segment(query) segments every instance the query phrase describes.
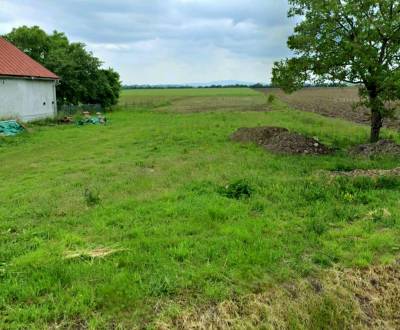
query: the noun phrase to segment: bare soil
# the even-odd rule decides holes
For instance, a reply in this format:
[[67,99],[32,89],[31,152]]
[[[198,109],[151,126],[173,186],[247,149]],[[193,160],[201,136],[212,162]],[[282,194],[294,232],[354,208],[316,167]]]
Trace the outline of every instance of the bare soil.
[[393,141],[389,140],[380,140],[379,142],[373,143],[358,145],[350,149],[349,151],[350,155],[371,157],[378,156],[384,156],[388,155],[395,156],[400,156],[400,145]]
[[[354,87],[346,87],[344,88],[305,88],[290,94],[285,94],[282,90],[277,88],[259,89],[258,90],[268,95],[273,94],[292,107],[304,111],[317,113],[325,116],[344,119],[361,124],[370,125],[370,112],[365,106],[355,107],[355,105],[361,101],[358,92],[358,88]],[[396,129],[400,129],[400,123],[399,112],[394,118],[389,118],[384,120],[384,127]]]
[[238,142],[252,142],[258,144],[266,149],[277,153],[290,154],[319,155],[331,154],[334,150],[324,145],[314,138],[307,137],[300,134],[291,132],[285,128],[277,127],[257,127],[253,128],[239,128],[231,137],[232,140]]

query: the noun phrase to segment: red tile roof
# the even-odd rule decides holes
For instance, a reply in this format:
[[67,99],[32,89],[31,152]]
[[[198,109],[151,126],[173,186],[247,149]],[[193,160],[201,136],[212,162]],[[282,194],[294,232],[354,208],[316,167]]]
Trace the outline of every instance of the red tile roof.
[[30,77],[37,78],[55,79],[55,80],[60,78],[57,75],[48,70],[16,47],[4,39],[0,37],[0,76]]

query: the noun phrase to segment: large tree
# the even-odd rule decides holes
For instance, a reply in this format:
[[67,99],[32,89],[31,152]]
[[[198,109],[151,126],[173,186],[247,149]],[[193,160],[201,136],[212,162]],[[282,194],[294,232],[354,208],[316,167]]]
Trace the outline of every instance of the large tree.
[[24,26],[14,29],[4,37],[7,39],[31,57],[62,78],[57,88],[57,99],[59,104],[84,104],[88,103],[95,104],[100,104],[104,107],[108,107],[117,103],[121,86],[119,74],[112,69],[102,69],[102,62],[86,49],[84,43],[71,43],[68,39],[65,34],[55,31],[49,35],[37,26],[31,27]]
[[289,37],[288,44],[289,48],[294,51],[294,57],[274,63],[272,83],[288,92],[292,92],[302,87],[307,82],[343,82],[359,86],[362,103],[371,110],[371,142],[376,142],[379,137],[384,118],[394,114],[396,101],[400,99],[400,0],[289,0],[290,8],[289,17],[300,16],[300,21],[295,28],[293,35]]

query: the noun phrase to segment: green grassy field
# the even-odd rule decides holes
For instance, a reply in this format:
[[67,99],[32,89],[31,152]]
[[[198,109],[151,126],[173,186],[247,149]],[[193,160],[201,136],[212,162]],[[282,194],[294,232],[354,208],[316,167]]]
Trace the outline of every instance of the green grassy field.
[[[54,327],[69,328],[154,327],[161,315],[178,316],[183,305],[205,306],[266,289],[274,285],[316,274],[329,267],[365,267],[372,264],[391,263],[400,250],[399,178],[373,179],[330,178],[323,171],[357,168],[392,168],[399,164],[397,159],[360,159],[347,156],[344,149],[368,139],[368,127],[290,109],[276,100],[267,111],[219,111],[188,112],[174,111],[173,99],[165,109],[126,107],[109,115],[107,126],[70,126],[32,127],[30,133],[14,138],[0,139],[0,279],[0,328],[37,328]],[[335,155],[318,157],[274,155],[256,146],[233,143],[228,138],[237,128],[259,125],[280,126],[318,138],[323,142],[339,149]],[[228,97],[267,97],[247,89],[206,90],[142,90],[123,92],[121,100],[138,97]],[[239,181],[248,185],[252,192],[249,198],[228,198],[225,186]],[[398,134],[385,130],[384,135],[398,139]],[[166,305],[162,312],[156,307]]]
[[263,95],[251,89],[245,88],[213,88],[195,89],[151,89],[123,90],[120,98],[119,105],[125,109],[137,109],[150,108],[184,113],[188,112],[219,111],[217,112],[234,111],[263,111],[267,109],[266,99]]

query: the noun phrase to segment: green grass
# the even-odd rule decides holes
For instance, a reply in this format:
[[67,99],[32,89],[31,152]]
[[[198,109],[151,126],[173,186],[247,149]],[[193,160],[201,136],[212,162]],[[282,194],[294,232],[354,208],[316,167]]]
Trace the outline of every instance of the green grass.
[[[392,168],[399,163],[394,159],[350,159],[343,150],[349,146],[367,140],[368,127],[292,110],[276,101],[272,112],[183,113],[152,111],[148,109],[110,113],[108,126],[85,126],[33,127],[31,133],[12,139],[0,139],[0,279],[0,328],[40,328],[57,325],[66,327],[82,325],[97,328],[118,324],[129,328],[135,325],[150,326],[157,317],[154,306],[160,301],[189,299],[197,304],[208,304],[259,290],[272,284],[308,275],[335,264],[351,267],[392,261],[400,249],[399,198],[398,179],[391,178],[379,183],[349,179],[328,179],[318,171],[342,168]],[[341,149],[335,155],[316,157],[273,155],[256,146],[232,143],[228,136],[241,126],[279,125],[318,138],[323,142]],[[250,193],[242,197],[225,192],[238,181],[250,188]],[[99,248],[116,249],[115,253],[101,258],[90,258],[88,251]],[[85,251],[80,258],[65,259],[67,253]],[[159,94],[187,93],[181,90],[163,91]],[[157,91],[132,91],[158,96]],[[232,93],[254,93],[234,89]],[[189,96],[197,91],[187,90]],[[203,94],[212,90],[198,90]],[[390,215],[382,213],[384,207]]]

